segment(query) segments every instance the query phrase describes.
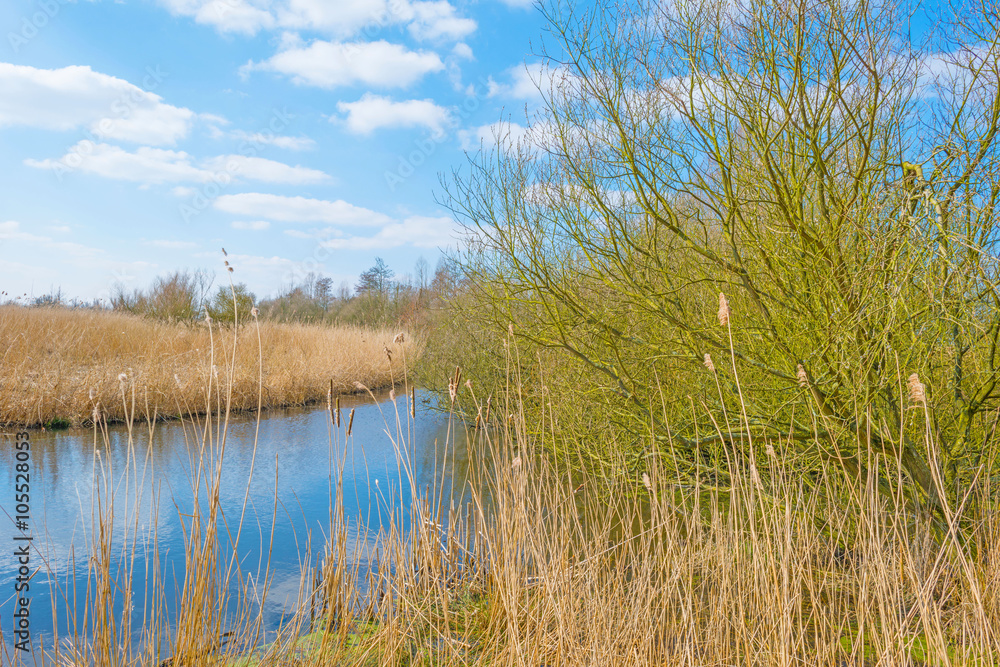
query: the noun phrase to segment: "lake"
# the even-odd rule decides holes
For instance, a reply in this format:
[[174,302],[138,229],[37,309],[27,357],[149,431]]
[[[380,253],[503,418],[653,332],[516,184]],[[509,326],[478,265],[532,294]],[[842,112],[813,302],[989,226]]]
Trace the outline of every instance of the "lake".
[[[416,419],[408,419],[409,403],[404,395],[391,402],[388,395],[341,397],[341,427],[334,425],[327,406],[265,411],[258,422],[252,414],[233,417],[224,433],[217,420],[203,417],[155,424],[113,425],[107,430],[31,431],[30,525],[31,547],[30,613],[33,644],[72,637],[74,617],[80,623],[88,588],[94,589],[89,559],[102,544],[106,561],[111,561],[112,590],[122,590],[131,581],[131,642],[136,643],[154,604],[168,621],[175,616],[185,575],[185,540],[197,505],[206,511],[218,453],[222,450],[218,502],[226,523],[220,522],[220,564],[234,563],[253,591],[269,572],[271,582],[266,597],[256,600],[269,636],[297,610],[304,567],[316,565],[331,527],[334,498],[340,497],[348,535],[347,556],[363,576],[370,571],[375,535],[394,511],[403,530],[407,527],[414,488],[454,500],[464,495],[470,480],[470,455],[461,426],[458,438],[449,435],[449,416],[431,408],[432,397],[416,392]],[[7,651],[13,650],[12,619],[19,564],[13,550],[26,542],[16,542],[14,489],[16,457],[13,434],[8,434],[0,448],[0,540],[0,614]],[[355,409],[351,438],[345,439],[350,410]],[[159,579],[159,590],[147,590],[147,582]],[[56,618],[53,622],[53,599],[58,600]],[[242,514],[242,533],[235,539]],[[117,614],[127,613],[118,602]]]

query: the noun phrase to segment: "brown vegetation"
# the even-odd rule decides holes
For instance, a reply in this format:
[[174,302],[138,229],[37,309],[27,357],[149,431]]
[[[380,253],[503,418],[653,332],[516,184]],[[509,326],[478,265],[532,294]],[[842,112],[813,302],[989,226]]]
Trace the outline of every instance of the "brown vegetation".
[[[218,509],[218,458],[203,461],[202,475],[213,482],[197,516],[189,518],[189,575],[184,582],[181,617],[173,625],[156,604],[145,621],[146,638],[137,644],[127,639],[133,629],[113,612],[117,605],[163,595],[162,582],[147,582],[147,592],[114,588],[113,572],[130,563],[97,541],[87,581],[91,591],[81,637],[50,647],[56,664],[282,667],[315,666],[478,665],[482,667],[551,665],[570,666],[725,665],[847,667],[997,664],[1000,653],[1000,567],[995,489],[988,479],[959,505],[947,508],[949,521],[975,524],[975,538],[965,543],[954,530],[940,534],[929,511],[907,514],[893,506],[900,488],[881,494],[876,473],[858,482],[833,475],[805,478],[786,462],[793,450],[791,441],[775,442],[768,465],[755,471],[732,447],[724,471],[735,482],[726,492],[708,482],[689,485],[668,474],[661,457],[648,458],[642,474],[609,487],[606,478],[568,474],[545,453],[551,446],[549,428],[534,436],[515,397],[496,406],[509,417],[471,434],[456,428],[442,447],[447,458],[464,437],[475,437],[471,485],[462,488],[463,501],[408,481],[414,500],[409,527],[400,512],[376,536],[362,525],[349,529],[343,506],[340,452],[356,445],[347,425],[331,423],[329,449],[337,475],[323,561],[303,569],[298,613],[286,620],[275,642],[261,642],[262,611],[247,601],[267,596],[268,577],[259,591],[241,580],[238,600],[224,598],[239,568],[209,568],[220,556],[217,527],[227,520]],[[385,427],[398,446],[403,468],[407,469],[406,422]],[[460,384],[454,406],[477,412],[484,407]],[[938,449],[929,422],[921,444],[932,459]],[[900,462],[882,458],[884,477],[899,480]],[[99,508],[96,519],[109,526],[116,517]],[[113,494],[115,474],[100,476]]]
[[96,404],[103,419],[120,420],[130,413],[161,417],[201,411],[206,404],[206,389],[217,372],[224,375],[223,382],[212,381],[211,387],[232,386],[232,410],[257,408],[259,388],[262,407],[301,405],[325,398],[332,385],[334,393],[354,392],[355,381],[372,388],[388,386],[399,379],[401,365],[390,366],[385,350],[412,357],[420,349],[409,336],[403,344],[392,343],[397,331],[344,327],[249,322],[236,330],[205,321],[183,324],[156,321],[132,315],[91,310],[2,306],[0,310],[0,423],[33,426],[62,421],[81,425],[92,421]]

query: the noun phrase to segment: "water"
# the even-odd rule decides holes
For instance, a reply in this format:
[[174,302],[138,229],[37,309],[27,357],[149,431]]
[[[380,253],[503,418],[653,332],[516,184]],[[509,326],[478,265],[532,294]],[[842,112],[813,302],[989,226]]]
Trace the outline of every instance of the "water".
[[[420,490],[444,483],[446,493],[464,492],[470,471],[469,452],[462,437],[448,438],[448,416],[429,409],[418,391],[416,420],[407,420],[407,399],[372,401],[370,397],[342,399],[343,421],[340,429],[333,428],[326,406],[308,409],[271,410],[261,415],[255,458],[253,445],[258,422],[252,417],[237,417],[229,425],[221,472],[220,506],[229,524],[229,534],[222,537],[222,562],[228,562],[244,502],[243,531],[235,551],[242,576],[261,581],[270,549],[271,585],[267,598],[259,601],[266,629],[273,631],[296,610],[304,562],[311,557],[314,565],[330,530],[331,496],[342,470],[343,510],[350,532],[347,558],[360,561],[365,573],[375,530],[387,524],[391,505],[405,523],[412,497],[405,469],[400,469],[400,446],[410,447],[414,485]],[[112,509],[111,562],[127,564],[111,568],[117,587],[130,578],[134,595],[131,617],[135,635],[141,631],[149,603],[145,598],[146,584],[157,571],[164,584],[159,601],[169,618],[176,609],[185,573],[185,530],[196,505],[193,489],[202,452],[203,438],[196,425],[188,421],[157,424],[151,434],[146,424],[134,426],[131,439],[125,426],[112,426],[106,438],[93,430],[31,431],[30,511],[31,558],[30,607],[32,643],[50,646],[56,631],[61,639],[71,634],[71,617],[81,618],[94,539],[101,531],[94,518]],[[0,439],[0,620],[6,649],[13,650],[12,619],[19,564],[14,552],[23,542],[15,542],[14,497],[16,454],[12,435]],[[355,408],[352,438],[345,444],[344,433],[350,408]],[[53,623],[53,596],[58,600],[59,618]],[[401,429],[405,442],[393,444]],[[210,484],[203,474],[200,485]]]

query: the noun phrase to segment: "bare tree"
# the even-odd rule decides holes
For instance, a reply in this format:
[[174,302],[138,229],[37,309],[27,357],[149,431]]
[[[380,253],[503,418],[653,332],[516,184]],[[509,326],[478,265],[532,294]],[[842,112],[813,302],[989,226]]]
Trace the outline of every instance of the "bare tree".
[[[501,139],[497,148],[473,157],[471,174],[450,179],[447,202],[469,231],[469,248],[461,262],[471,290],[469,316],[503,333],[510,322],[519,337],[576,365],[566,389],[631,432],[632,456],[642,456],[649,429],[680,470],[695,471],[704,457],[724,446],[750,463],[764,462],[776,443],[794,443],[788,454],[810,467],[824,461],[860,478],[880,458],[900,461],[913,499],[929,498],[970,481],[990,440],[1000,397],[1000,293],[996,290],[997,139],[1000,117],[998,18],[986,4],[961,7],[959,22],[936,24],[923,47],[908,45],[904,30],[912,8],[891,2],[812,0],[757,3],[699,0],[671,3],[641,0],[586,8],[559,0],[544,7],[557,42],[540,88],[546,103],[520,142]],[[927,428],[942,451],[932,457],[925,446]],[[704,413],[731,417],[714,424]],[[913,391],[900,390],[911,374]]]

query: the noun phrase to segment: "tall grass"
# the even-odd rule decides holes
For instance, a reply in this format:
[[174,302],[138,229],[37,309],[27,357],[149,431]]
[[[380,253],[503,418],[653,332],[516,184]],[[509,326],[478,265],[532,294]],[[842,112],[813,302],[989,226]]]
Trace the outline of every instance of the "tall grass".
[[[373,387],[387,387],[395,382],[383,349],[390,344],[397,331],[260,322],[259,330],[263,353],[260,358],[255,335],[240,335],[235,345],[220,346],[213,359],[210,327],[204,322],[194,325],[160,322],[127,314],[95,311],[0,306],[0,407],[0,424],[38,425],[61,421],[79,424],[91,423],[95,405],[99,405],[103,419],[124,420],[131,414],[177,415],[200,410],[206,401],[205,390],[214,373],[225,366],[231,410],[256,409],[259,398],[263,407],[299,405],[322,400],[329,392],[353,392],[354,381]],[[410,336],[405,344],[411,358],[419,353],[420,344]],[[258,398],[259,381],[264,393]],[[122,400],[123,384],[127,401]]]
[[[706,483],[685,484],[661,474],[654,455],[639,478],[609,487],[608,480],[582,473],[570,474],[547,454],[546,434],[528,426],[514,401],[507,420],[477,436],[481,473],[461,506],[432,492],[413,507],[413,530],[385,534],[379,572],[387,571],[381,607],[363,613],[376,624],[361,641],[325,645],[308,664],[575,665],[818,665],[990,665],[1000,663],[1000,564],[997,553],[1000,525],[995,488],[989,480],[969,491],[960,506],[947,508],[948,525],[974,525],[969,542],[950,529],[942,534],[931,511],[903,511],[903,495],[886,494],[876,474],[899,475],[899,461],[885,460],[867,478],[853,483],[835,472],[806,479],[784,461],[792,444],[774,442],[769,464],[756,470],[732,456],[725,468],[734,485],[725,491]],[[935,445],[929,429],[924,445],[933,461]]]
[[[110,549],[106,530],[95,530],[89,591],[75,642],[52,648],[51,658],[63,664],[114,665],[494,665],[535,667],[539,665],[758,665],[762,667],[877,665],[988,665],[1000,663],[1000,516],[994,480],[985,475],[944,512],[944,530],[937,514],[906,503],[896,484],[901,463],[873,455],[868,476],[852,481],[834,469],[804,477],[789,462],[791,442],[769,441],[766,463],[752,463],[722,444],[722,468],[684,483],[663,473],[652,442],[643,468],[631,478],[611,480],[568,468],[550,457],[550,423],[528,424],[516,388],[488,414],[469,386],[456,383],[452,406],[480,416],[478,429],[453,415],[445,456],[468,437],[477,463],[469,485],[449,494],[444,483],[424,490],[415,485],[413,443],[407,440],[411,417],[395,396],[382,410],[400,462],[400,482],[415,498],[409,507],[387,489],[378,497],[389,520],[379,528],[351,525],[342,508],[343,451],[354,444],[347,421],[329,410],[333,478],[329,530],[319,562],[304,561],[298,612],[272,641],[263,642],[261,605],[270,580],[267,567],[252,581],[243,578],[232,557],[220,555],[220,532],[238,536],[240,518],[220,514],[218,478],[225,444],[224,403],[190,421],[203,458],[192,486],[198,500],[194,516],[185,518],[188,560],[178,617],[167,617],[159,580],[145,593],[144,638],[137,645],[122,609],[140,593],[116,586],[113,572],[133,556]],[[934,431],[928,426],[923,442],[929,461],[936,461]],[[95,509],[97,526],[114,523],[107,505]],[[711,483],[715,471],[731,481],[724,488]],[[724,416],[717,416],[721,431],[736,431]],[[972,527],[960,534],[952,525]]]

